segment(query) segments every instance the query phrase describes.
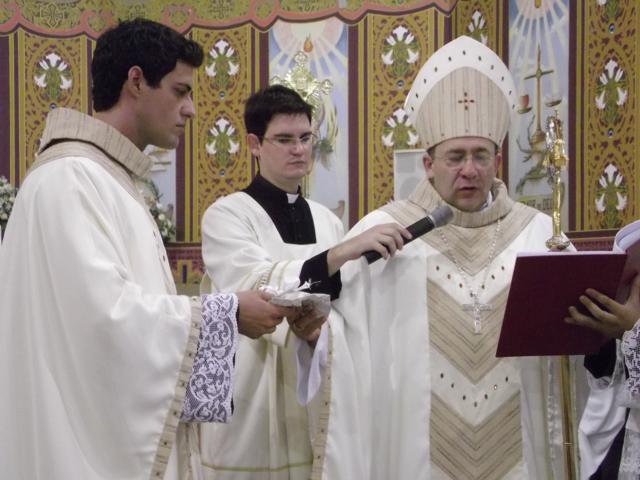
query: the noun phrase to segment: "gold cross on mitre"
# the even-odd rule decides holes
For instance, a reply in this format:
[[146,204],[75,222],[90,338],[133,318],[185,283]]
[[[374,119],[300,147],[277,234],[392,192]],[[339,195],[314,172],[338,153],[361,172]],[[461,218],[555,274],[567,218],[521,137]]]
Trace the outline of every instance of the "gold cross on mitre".
[[468,92],[465,91],[463,94],[463,99],[458,101],[459,104],[463,104],[464,106],[465,111],[467,111],[469,109],[469,105],[476,102],[475,101],[475,100],[468,98]]

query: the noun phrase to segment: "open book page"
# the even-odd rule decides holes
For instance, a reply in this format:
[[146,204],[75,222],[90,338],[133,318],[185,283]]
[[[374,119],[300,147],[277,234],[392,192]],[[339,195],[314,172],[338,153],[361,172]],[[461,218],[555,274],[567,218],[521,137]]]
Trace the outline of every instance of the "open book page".
[[614,239],[614,243],[613,248],[614,251],[626,251],[633,245],[640,241],[640,219],[625,226],[619,230]]
[[640,271],[640,220],[631,223],[619,230],[614,239],[613,251],[626,251],[628,256],[616,296],[617,301],[623,303],[627,300],[630,285],[634,278]]
[[554,251],[538,252],[518,252],[517,257],[542,257],[549,256],[551,257],[560,255],[567,256],[582,256],[605,255],[609,255],[618,253],[622,253],[614,250],[612,251],[584,250],[582,251],[570,251],[566,250],[561,252]]

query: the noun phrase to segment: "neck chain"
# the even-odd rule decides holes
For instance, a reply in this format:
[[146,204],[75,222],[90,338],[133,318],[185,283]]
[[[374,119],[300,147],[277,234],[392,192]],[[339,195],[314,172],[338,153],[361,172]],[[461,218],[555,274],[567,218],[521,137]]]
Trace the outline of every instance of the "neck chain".
[[458,261],[446,237],[441,229],[436,229],[445,245],[456,268],[466,288],[473,303],[465,304],[462,305],[464,311],[469,311],[473,317],[474,330],[474,334],[479,335],[482,329],[482,312],[491,311],[493,307],[491,304],[484,304],[480,302],[480,298],[481,290],[484,290],[489,271],[489,266],[493,261],[500,232],[501,224],[500,218],[498,219],[493,239],[491,244],[489,256],[483,269],[484,271],[482,281],[476,290],[474,289],[467,274]]

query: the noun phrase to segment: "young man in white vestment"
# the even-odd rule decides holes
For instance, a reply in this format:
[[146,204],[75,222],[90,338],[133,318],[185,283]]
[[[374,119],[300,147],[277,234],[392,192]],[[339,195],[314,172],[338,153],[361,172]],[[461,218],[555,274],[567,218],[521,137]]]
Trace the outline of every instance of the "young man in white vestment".
[[[300,183],[311,167],[313,138],[312,127],[312,108],[295,91],[276,84],[257,92],[247,100],[244,117],[249,148],[258,161],[259,173],[246,189],[220,199],[208,208],[202,220],[203,255],[207,276],[203,286],[210,291],[268,287],[283,289],[289,284],[296,286],[309,282],[309,292],[328,294],[332,300],[340,295],[341,286],[339,269],[347,261],[357,258],[366,250],[375,250],[387,257],[403,244],[402,236],[410,237],[409,233],[397,224],[381,225],[342,244],[343,229],[341,221],[329,209],[300,195]],[[305,321],[290,316],[273,333],[254,340],[242,338],[238,350],[234,401],[235,413],[233,421],[226,425],[206,425],[201,428],[203,466],[206,479],[307,479],[321,475],[324,457],[323,452],[329,413],[329,381],[320,382],[320,369],[329,377],[334,333],[332,327],[334,313],[330,313],[328,324],[319,328],[325,319]],[[309,385],[306,374],[297,377],[297,372],[309,372],[309,365],[317,382]],[[304,367],[296,367],[294,351],[307,360]],[[315,395],[314,401],[306,407],[307,400]],[[338,342],[345,338],[338,333]]]
[[589,313],[583,313],[573,306],[569,310],[568,322],[594,329],[613,340],[602,348],[598,354],[587,356],[585,363],[590,373],[589,380],[591,391],[579,427],[579,439],[581,466],[581,479],[588,480],[636,480],[640,478],[640,274],[633,280],[626,303],[621,303],[593,289],[588,289],[580,300]]
[[20,188],[0,253],[0,278],[7,279],[0,293],[0,476],[17,480],[189,479],[197,476],[200,465],[195,426],[200,422],[225,422],[231,417],[234,359],[239,333],[255,337],[272,332],[290,310],[275,307],[255,291],[194,297],[178,296],[160,235],[134,180],[148,172],[153,161],[141,152],[149,144],[175,149],[187,123],[195,115],[191,95],[193,70],[203,63],[201,46],[159,23],[139,19],[122,23],[100,36],[93,55],[92,72],[95,118],[61,107],[49,113],[37,156]]
[[[426,152],[423,159],[426,176],[406,200],[395,201],[367,215],[348,233],[347,238],[377,224],[396,221],[403,225],[412,224],[445,203],[454,211],[452,221],[404,246],[390,261],[348,263],[342,270],[343,294],[333,305],[344,318],[348,353],[334,350],[333,395],[337,413],[330,419],[327,455],[328,480],[355,478],[340,470],[344,457],[361,457],[363,465],[359,478],[374,480],[400,479],[459,480],[523,479],[540,480],[553,478],[547,461],[545,403],[540,358],[495,358],[495,352],[516,255],[519,251],[546,251],[545,242],[552,232],[550,217],[509,198],[505,185],[496,176],[501,159],[500,148],[507,132],[517,96],[512,76],[500,58],[486,46],[468,37],[459,37],[434,53],[419,71],[404,105]],[[356,384],[362,403],[351,405],[340,396]],[[359,377],[357,381],[338,368],[351,357]],[[354,443],[344,429],[347,421],[363,440]]]

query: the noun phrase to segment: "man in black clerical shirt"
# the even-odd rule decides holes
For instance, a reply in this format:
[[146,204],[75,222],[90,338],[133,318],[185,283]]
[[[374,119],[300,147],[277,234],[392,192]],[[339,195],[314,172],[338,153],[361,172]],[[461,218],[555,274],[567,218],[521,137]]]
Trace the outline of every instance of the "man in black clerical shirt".
[[[247,132],[247,145],[258,162],[260,172],[246,188],[216,201],[207,210],[202,221],[203,255],[207,277],[213,290],[227,291],[234,286],[253,289],[265,286],[283,289],[309,283],[308,292],[329,294],[332,300],[341,295],[340,268],[346,261],[358,259],[365,251],[376,250],[386,259],[395,253],[411,235],[396,223],[380,225],[346,242],[342,242],[343,228],[341,220],[327,208],[300,195],[300,182],[311,170],[313,145],[312,108],[295,91],[283,86],[271,86],[252,95],[246,103],[244,119]],[[311,470],[320,471],[323,462],[322,445],[326,430],[322,423],[328,421],[329,368],[318,368],[341,360],[332,358],[331,313],[328,322],[312,310],[296,318],[289,318],[273,333],[257,341],[241,338],[236,361],[237,374],[234,389],[235,421],[226,428],[202,426],[203,468],[215,479],[310,478]],[[301,405],[313,398],[308,407]],[[296,354],[301,366],[296,368]]]
[[[300,184],[303,177],[309,173],[312,165],[312,150],[314,137],[311,126],[312,108],[294,91],[284,86],[274,85],[254,94],[246,103],[244,118],[247,131],[247,141],[252,154],[258,159],[259,173],[250,185],[243,191],[252,197],[267,212],[285,244],[313,244],[317,241],[315,233],[316,227],[323,229],[323,225],[316,225],[307,200],[300,195]],[[403,245],[402,234],[409,238],[408,232],[394,224],[389,224],[364,236],[323,251],[305,261],[300,272],[300,284],[312,279],[310,291],[330,294],[332,299],[338,298],[341,287],[339,269],[346,261],[355,259],[368,250],[377,250],[386,258]]]

